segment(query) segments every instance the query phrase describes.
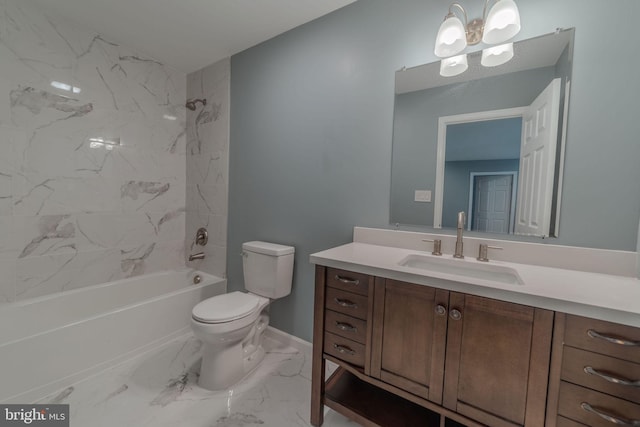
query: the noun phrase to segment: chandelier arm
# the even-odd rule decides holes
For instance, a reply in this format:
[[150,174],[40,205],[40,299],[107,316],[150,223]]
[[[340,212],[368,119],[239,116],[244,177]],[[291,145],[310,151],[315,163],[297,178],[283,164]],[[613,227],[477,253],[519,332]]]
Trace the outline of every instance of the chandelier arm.
[[[455,16],[455,15],[452,10],[453,7],[455,6],[459,8],[462,12],[464,17],[464,23],[465,31],[468,24],[468,19],[466,11],[459,3],[455,2],[451,4],[449,8],[449,15]],[[490,0],[486,0],[488,1]]]
[[483,28],[484,26],[484,22],[486,21],[487,13],[487,6],[490,4],[488,3],[492,0],[485,0],[484,6],[483,9],[482,19],[483,23]]

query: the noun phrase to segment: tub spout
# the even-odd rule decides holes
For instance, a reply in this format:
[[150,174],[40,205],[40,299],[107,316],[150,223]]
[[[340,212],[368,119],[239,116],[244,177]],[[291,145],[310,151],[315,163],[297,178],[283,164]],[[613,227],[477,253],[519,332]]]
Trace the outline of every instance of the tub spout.
[[202,252],[198,252],[200,253],[192,254],[189,257],[189,261],[200,260],[204,259],[205,258],[205,254]]

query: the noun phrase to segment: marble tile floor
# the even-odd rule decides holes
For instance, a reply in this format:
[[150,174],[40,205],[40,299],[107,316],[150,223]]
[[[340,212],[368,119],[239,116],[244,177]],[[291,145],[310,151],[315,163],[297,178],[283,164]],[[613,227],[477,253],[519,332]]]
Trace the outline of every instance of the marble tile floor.
[[[270,338],[265,338],[266,355],[260,366],[228,391],[214,392],[200,388],[197,384],[201,350],[201,344],[192,334],[187,334],[162,346],[42,399],[37,403],[70,403],[71,427],[250,427],[260,425],[266,427],[309,426],[311,356],[309,351],[295,349]],[[331,427],[352,427],[357,425],[339,414],[327,409],[324,426]]]

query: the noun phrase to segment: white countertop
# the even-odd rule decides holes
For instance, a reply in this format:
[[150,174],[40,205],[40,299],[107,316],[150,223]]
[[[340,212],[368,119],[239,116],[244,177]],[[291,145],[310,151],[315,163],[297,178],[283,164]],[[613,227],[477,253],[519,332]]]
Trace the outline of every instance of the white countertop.
[[[404,281],[526,305],[629,325],[640,328],[640,280],[629,277],[491,260],[489,264],[508,267],[516,270],[524,284],[505,284],[473,278],[398,265],[407,256],[413,254],[437,258],[452,258],[451,255],[433,256],[430,252],[354,242],[310,255],[311,263],[392,279]],[[458,262],[473,263],[481,263],[472,258],[468,257]]]

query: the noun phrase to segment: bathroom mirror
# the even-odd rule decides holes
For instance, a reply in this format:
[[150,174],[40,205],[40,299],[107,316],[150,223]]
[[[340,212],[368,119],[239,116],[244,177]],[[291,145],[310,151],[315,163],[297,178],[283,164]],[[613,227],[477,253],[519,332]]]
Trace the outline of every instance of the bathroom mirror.
[[468,54],[469,69],[460,75],[452,77],[440,77],[440,63],[436,62],[398,71],[396,77],[390,210],[390,223],[395,224],[429,226],[437,229],[456,227],[457,212],[464,211],[467,215],[466,229],[471,231],[544,237],[557,236],[562,184],[562,175],[569,94],[571,81],[574,28],[514,43],[514,58],[498,67],[485,67],[480,64],[481,52]]

